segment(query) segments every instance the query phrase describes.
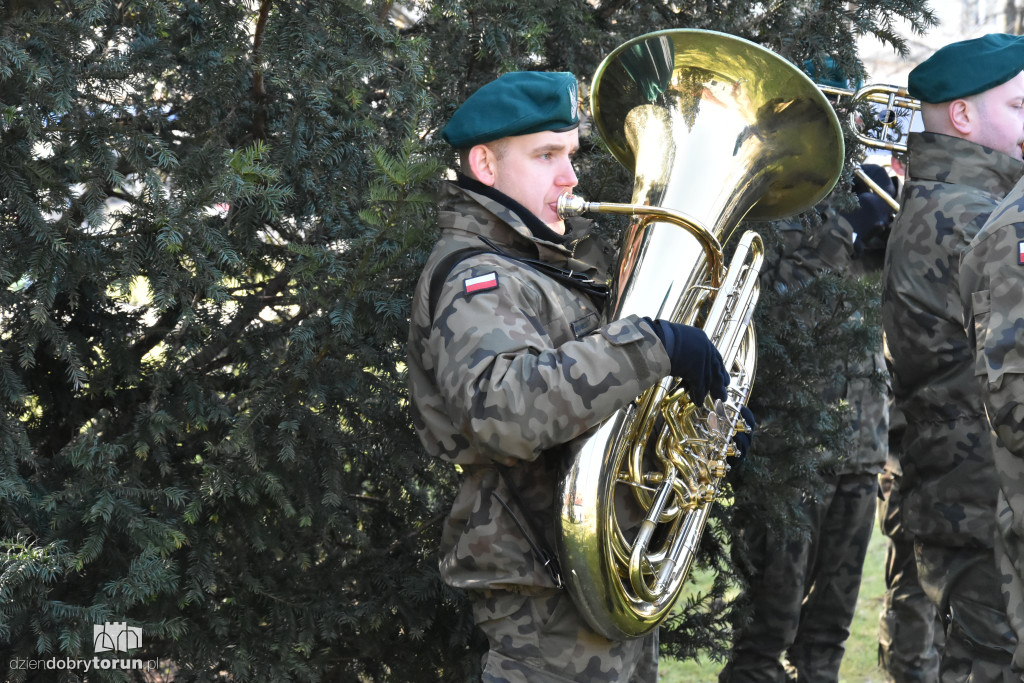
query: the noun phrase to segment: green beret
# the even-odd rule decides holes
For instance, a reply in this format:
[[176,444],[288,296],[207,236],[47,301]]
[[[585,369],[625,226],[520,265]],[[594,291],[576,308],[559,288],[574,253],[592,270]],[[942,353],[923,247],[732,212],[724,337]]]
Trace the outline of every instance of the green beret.
[[980,93],[1007,82],[1024,69],[1024,37],[1009,34],[993,33],[978,38],[961,41],[944,46],[910,72],[908,82],[908,91],[911,96],[927,103],[940,103]]
[[852,84],[845,74],[839,67],[835,59],[828,55],[823,61],[824,69],[824,73],[819,75],[813,59],[808,59],[803,62],[803,70],[816,84],[845,90],[858,89],[862,84],[860,80]]
[[511,72],[503,75],[478,89],[458,108],[442,132],[442,137],[458,150],[506,137],[548,131],[564,132],[578,127],[578,89],[575,77],[569,72]]

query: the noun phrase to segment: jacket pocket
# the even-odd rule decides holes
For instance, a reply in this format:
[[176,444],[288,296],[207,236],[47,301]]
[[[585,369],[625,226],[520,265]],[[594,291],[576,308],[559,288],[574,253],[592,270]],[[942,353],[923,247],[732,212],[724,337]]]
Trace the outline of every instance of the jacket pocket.
[[[1008,310],[992,310],[992,290],[982,290],[972,293],[974,347],[975,355],[975,375],[984,378],[988,383],[989,390],[994,391],[1001,387],[1005,375],[1024,374],[1024,321],[1017,317],[1013,307]],[[1021,301],[1017,293],[1004,292],[1000,294],[1004,302],[1008,296],[1013,296],[1015,302]]]

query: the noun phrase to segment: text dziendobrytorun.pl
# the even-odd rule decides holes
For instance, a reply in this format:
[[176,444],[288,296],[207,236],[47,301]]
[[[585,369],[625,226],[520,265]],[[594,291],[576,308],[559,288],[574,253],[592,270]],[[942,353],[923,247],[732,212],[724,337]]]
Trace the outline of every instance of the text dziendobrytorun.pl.
[[134,670],[155,671],[160,668],[159,660],[146,660],[135,658],[106,658],[94,657],[90,659],[67,658],[32,659],[24,658],[14,658],[9,661],[9,670],[62,670],[87,672],[97,670]]

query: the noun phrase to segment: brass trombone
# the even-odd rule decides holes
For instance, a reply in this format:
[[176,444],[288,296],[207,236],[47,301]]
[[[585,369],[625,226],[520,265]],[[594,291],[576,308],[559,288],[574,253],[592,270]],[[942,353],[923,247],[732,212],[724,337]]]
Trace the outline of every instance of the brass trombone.
[[[907,152],[906,138],[911,129],[914,115],[921,111],[921,103],[918,99],[911,97],[905,87],[892,85],[876,84],[864,86],[855,90],[819,85],[821,91],[838,99],[847,98],[851,104],[866,102],[877,105],[881,105],[882,109],[877,118],[877,126],[871,129],[871,134],[865,132],[857,121],[855,111],[850,112],[851,126],[858,141],[868,147],[899,153]],[[877,194],[895,210],[899,211],[899,202],[869,178],[859,166],[854,172],[869,188]]]
[[898,212],[900,208],[898,200],[890,195],[885,189],[880,186],[865,172],[861,166],[854,169],[854,174],[859,178],[876,194],[891,207],[894,211]]

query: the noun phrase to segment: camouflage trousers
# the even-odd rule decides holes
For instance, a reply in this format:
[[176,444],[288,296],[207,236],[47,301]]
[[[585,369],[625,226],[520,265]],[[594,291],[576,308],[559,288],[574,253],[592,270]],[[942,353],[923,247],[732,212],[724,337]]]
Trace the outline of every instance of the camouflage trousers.
[[744,527],[744,538],[756,570],[747,594],[753,609],[751,622],[738,632],[729,662],[718,678],[721,683],[772,682],[795,681],[811,683],[836,683],[859,592],[862,568],[873,526],[878,484],[875,473],[834,475],[819,497],[805,499],[801,505],[809,526],[809,534],[790,537],[759,524]]
[[940,652],[944,641],[944,628],[935,605],[928,597],[921,586],[918,578],[913,539],[906,531],[901,522],[898,489],[887,485],[885,472],[879,478],[883,494],[878,503],[879,528],[888,540],[885,571],[885,591],[879,623],[879,665],[885,673],[888,683],[936,683],[939,679]]
[[1001,591],[1007,610],[1008,620],[1018,640],[1013,656],[1013,670],[1019,674],[1024,673],[1024,541],[1012,528],[1013,513],[1003,492],[1000,491],[997,506],[997,518],[996,553],[997,565],[1001,578]]
[[916,539],[915,546],[918,573],[921,586],[936,605],[946,622],[946,638],[940,661],[940,682],[945,683],[961,682],[978,683],[1008,683],[1021,680],[1010,668],[1016,640],[1006,616],[1006,609],[1000,589],[1001,577],[996,565],[995,552],[990,548],[971,548],[931,545]]
[[569,594],[563,590],[525,588],[514,591],[470,591],[476,625],[488,636],[490,649],[483,660],[483,683],[563,683],[571,681],[588,682],[656,683],[658,664],[658,630],[643,638],[621,641],[611,641],[592,631],[579,614]]

